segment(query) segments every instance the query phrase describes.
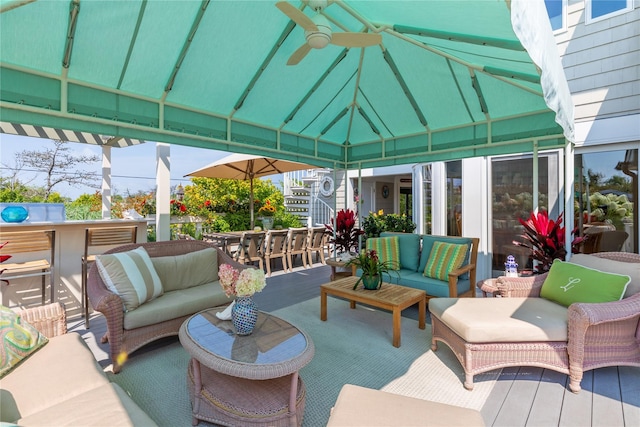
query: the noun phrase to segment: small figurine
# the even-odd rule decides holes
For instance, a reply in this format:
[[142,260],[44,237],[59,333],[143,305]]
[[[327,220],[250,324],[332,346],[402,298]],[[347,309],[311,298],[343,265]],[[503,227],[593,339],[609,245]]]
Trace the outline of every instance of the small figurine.
[[517,264],[513,255],[509,255],[507,256],[507,260],[505,263],[505,276],[508,277],[518,277],[518,264]]

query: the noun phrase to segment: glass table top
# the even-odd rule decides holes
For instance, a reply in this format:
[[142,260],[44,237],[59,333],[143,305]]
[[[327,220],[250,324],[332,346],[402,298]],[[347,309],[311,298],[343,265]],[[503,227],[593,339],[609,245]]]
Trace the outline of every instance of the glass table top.
[[206,351],[218,357],[232,361],[254,364],[278,364],[295,358],[301,355],[309,346],[306,335],[294,326],[282,319],[263,312],[259,312],[257,324],[252,334],[245,336],[237,336],[230,320],[221,320],[216,317],[216,312],[222,310],[208,310],[199,313],[190,318],[186,326],[187,332],[194,343]]

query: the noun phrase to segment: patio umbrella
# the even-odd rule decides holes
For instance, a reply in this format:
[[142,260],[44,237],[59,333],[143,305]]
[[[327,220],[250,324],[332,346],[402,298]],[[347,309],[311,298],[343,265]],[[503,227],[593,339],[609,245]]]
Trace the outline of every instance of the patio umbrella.
[[318,168],[316,166],[295,162],[266,157],[243,154],[232,154],[184,176],[233,179],[240,180],[249,180],[250,186],[250,218],[251,228],[254,228],[254,197],[253,180],[257,178],[294,171]]

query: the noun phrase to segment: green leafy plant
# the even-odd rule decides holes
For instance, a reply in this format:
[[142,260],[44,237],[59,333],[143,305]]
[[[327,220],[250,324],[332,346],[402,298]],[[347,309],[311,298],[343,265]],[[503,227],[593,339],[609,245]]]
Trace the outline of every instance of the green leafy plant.
[[359,279],[354,285],[353,289],[356,289],[365,276],[371,277],[380,276],[380,284],[382,281],[382,275],[386,274],[390,276],[391,272],[398,274],[394,268],[396,267],[392,261],[381,261],[378,256],[377,252],[374,250],[365,250],[360,253],[346,262],[345,266],[355,266],[363,271]]
[[[556,221],[549,219],[547,211],[533,211],[527,220],[519,219],[524,228],[524,234],[520,236],[524,241],[513,241],[513,245],[524,247],[531,250],[531,257],[538,262],[536,269],[536,273],[543,273],[549,270],[554,259],[558,259],[565,260],[567,252],[565,248],[565,228],[562,224],[563,220],[561,213]],[[572,240],[572,250],[578,253],[578,245],[582,242],[583,238],[579,237]]]
[[379,237],[381,233],[385,231],[394,232],[399,232],[412,233],[416,228],[416,224],[404,214],[384,214],[383,210],[381,210],[376,213],[372,212],[363,219],[363,228],[367,239],[368,238]]
[[182,216],[187,214],[188,210],[186,204],[178,200],[172,199],[170,202],[170,213],[171,215],[175,215]]
[[353,248],[357,253],[359,249],[359,236],[364,234],[364,230],[355,227],[356,219],[356,213],[349,209],[341,209],[336,216],[335,227],[333,217],[331,220],[331,224],[325,224],[326,229],[331,235],[329,242],[335,245],[338,252],[350,252]]

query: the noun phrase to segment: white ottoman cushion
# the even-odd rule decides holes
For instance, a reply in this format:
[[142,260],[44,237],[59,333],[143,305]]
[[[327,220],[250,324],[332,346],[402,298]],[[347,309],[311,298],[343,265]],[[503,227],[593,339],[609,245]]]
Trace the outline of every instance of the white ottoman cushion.
[[502,342],[522,342],[567,341],[567,308],[542,298],[432,298],[429,302],[429,309],[432,315],[438,318],[466,342],[475,343]]

